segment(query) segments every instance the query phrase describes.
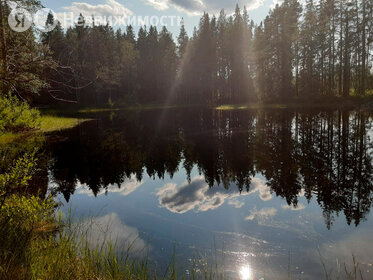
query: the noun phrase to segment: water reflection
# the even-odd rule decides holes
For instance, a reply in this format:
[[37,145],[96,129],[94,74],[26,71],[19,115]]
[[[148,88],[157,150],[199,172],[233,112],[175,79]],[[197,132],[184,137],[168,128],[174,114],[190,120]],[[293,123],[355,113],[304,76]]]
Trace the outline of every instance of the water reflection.
[[246,266],[242,266],[240,270],[240,275],[242,280],[248,280],[252,279],[252,271],[250,266],[248,265],[244,265]]
[[[289,210],[303,210],[307,205],[297,203],[301,194],[309,201],[314,197],[322,208],[324,220],[328,228],[332,226],[336,216],[343,212],[348,224],[359,225],[370,211],[373,196],[371,118],[367,113],[351,111],[313,111],[299,112],[290,110],[218,111],[201,109],[197,111],[183,110],[170,110],[166,112],[151,111],[142,113],[126,112],[118,114],[114,118],[104,114],[94,116],[97,120],[83,125],[66,133],[66,141],[50,143],[51,159],[49,169],[56,187],[54,191],[63,193],[67,202],[79,186],[86,186],[94,196],[115,190],[127,195],[142,185],[132,181],[142,182],[145,178],[159,178],[172,177],[182,169],[186,176],[186,183],[180,186],[169,184],[162,187],[157,194],[161,206],[175,213],[185,213],[189,211],[204,211],[217,208],[226,202],[238,208],[243,207],[238,197],[257,191],[263,200],[270,200],[273,194],[284,199],[283,208]],[[262,219],[275,212],[259,209],[247,214],[247,219]],[[201,177],[192,177],[191,172],[196,166]]]
[[192,210],[199,212],[203,212],[216,209],[228,201],[228,204],[235,206],[235,208],[240,208],[245,204],[235,199],[258,192],[260,198],[264,201],[269,201],[272,197],[270,188],[266,186],[264,180],[257,178],[253,178],[250,189],[251,190],[240,193],[234,186],[227,188],[220,188],[218,185],[210,186],[206,183],[206,179],[202,176],[198,176],[179,186],[173,183],[169,183],[162,187],[156,194],[158,198],[160,206],[161,206],[169,210],[170,212],[182,214]]
[[86,194],[90,196],[94,196],[105,195],[109,193],[118,193],[122,196],[128,196],[135,191],[144,184],[144,180],[138,181],[135,176],[132,176],[128,178],[125,178],[121,184],[108,185],[107,187],[102,189],[97,193],[93,194],[92,191],[88,185],[77,182],[76,186],[77,185],[76,189],[77,189],[79,194]]
[[118,250],[122,250],[122,252],[126,252],[132,256],[144,257],[149,249],[149,248],[145,241],[139,237],[139,233],[137,229],[123,223],[119,216],[115,213],[111,213],[104,216],[87,219],[79,223],[76,230],[78,239],[82,236],[86,237],[88,244],[91,248],[95,248],[108,244],[115,245]]

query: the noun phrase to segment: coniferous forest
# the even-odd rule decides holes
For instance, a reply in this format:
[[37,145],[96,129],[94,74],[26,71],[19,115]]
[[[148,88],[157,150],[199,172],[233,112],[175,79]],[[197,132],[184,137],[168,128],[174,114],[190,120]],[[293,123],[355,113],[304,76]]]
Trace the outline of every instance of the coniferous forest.
[[[286,0],[273,8],[263,22],[255,23],[251,20],[246,9],[237,6],[234,14],[228,15],[222,10],[219,15],[202,14],[199,25],[190,37],[182,24],[179,36],[174,36],[164,27],[160,30],[153,26],[140,28],[137,34],[132,26],[116,30],[108,25],[86,24],[86,20],[82,15],[76,25],[64,31],[60,24],[51,33],[43,33],[39,36],[32,31],[21,33],[12,32],[4,24],[1,29],[2,47],[2,69],[0,73],[3,90],[16,92],[22,97],[34,102],[48,103],[61,101],[93,105],[116,102],[200,104],[210,105],[256,101],[285,101],[299,97],[308,100],[324,96],[342,97],[371,95],[373,91],[372,59],[373,55],[373,2],[360,0],[307,0],[304,7],[296,0]],[[28,1],[30,5],[38,5],[37,1]],[[2,13],[6,14],[7,7],[2,7]],[[48,21],[53,22],[53,16],[49,15]]]

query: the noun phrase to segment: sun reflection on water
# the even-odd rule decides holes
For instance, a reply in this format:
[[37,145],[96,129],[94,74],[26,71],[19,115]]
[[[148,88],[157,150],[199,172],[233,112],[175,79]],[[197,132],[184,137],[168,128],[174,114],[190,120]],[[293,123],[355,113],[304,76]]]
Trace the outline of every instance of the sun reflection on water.
[[246,265],[241,267],[240,272],[241,280],[251,280],[252,278],[252,271],[250,266],[248,265]]

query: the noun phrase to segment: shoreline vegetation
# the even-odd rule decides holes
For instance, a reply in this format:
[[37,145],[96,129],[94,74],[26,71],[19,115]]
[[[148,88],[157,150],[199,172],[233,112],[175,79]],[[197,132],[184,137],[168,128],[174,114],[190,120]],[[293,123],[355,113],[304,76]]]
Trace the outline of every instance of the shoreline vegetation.
[[4,97],[0,95],[0,145],[23,139],[36,134],[44,134],[62,130],[72,128],[83,122],[87,121],[90,119],[71,117],[63,116],[50,113],[44,113],[36,108],[32,108],[25,102],[20,101],[16,97],[9,95]]
[[351,97],[347,98],[329,97],[321,97],[316,99],[310,100],[299,98],[290,99],[286,101],[267,101],[230,104],[213,105],[199,104],[191,104],[187,105],[183,104],[164,104],[160,103],[146,104],[120,104],[110,104],[100,107],[79,105],[57,106],[44,107],[40,108],[41,113],[56,115],[69,115],[76,114],[97,113],[121,111],[133,111],[156,110],[178,109],[199,108],[204,108],[218,110],[237,110],[260,109],[280,109],[293,108],[297,109],[310,108],[329,108],[333,109],[344,108],[360,109],[365,110],[373,110],[373,96],[368,96],[364,97]]
[[236,104],[230,104],[214,105],[208,106],[204,104],[185,105],[179,104],[110,104],[100,107],[88,107],[77,105],[51,106],[47,107],[35,108],[36,112],[40,114],[38,127],[31,130],[12,132],[13,131],[0,132],[0,144],[6,144],[29,136],[35,133],[49,133],[72,128],[84,122],[91,120],[90,118],[86,118],[85,115],[99,113],[125,111],[165,110],[199,108],[205,108],[219,111],[234,110],[247,110],[270,109],[313,109],[324,108],[331,109],[347,108],[351,109],[373,111],[373,96],[367,96],[365,97],[351,97],[347,98],[329,97],[320,97],[311,101],[301,98],[288,100],[285,102],[271,102],[267,101]]
[[8,131],[4,132],[0,132],[0,145],[8,144],[14,141],[19,141],[28,137],[30,137],[36,134],[45,134],[72,128],[82,123],[91,119],[73,118],[51,115],[45,115],[40,117],[40,126],[35,129],[27,131],[20,131],[14,132]]
[[43,115],[42,114],[41,119],[40,131],[44,133],[48,133],[67,129],[72,128],[82,123],[82,122],[89,121],[89,119],[77,118],[66,117],[51,115]]

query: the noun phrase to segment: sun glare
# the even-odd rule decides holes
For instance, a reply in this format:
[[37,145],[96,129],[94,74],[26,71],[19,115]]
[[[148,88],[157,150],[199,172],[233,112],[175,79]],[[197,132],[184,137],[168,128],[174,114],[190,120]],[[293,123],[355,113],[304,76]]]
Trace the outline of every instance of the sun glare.
[[246,265],[246,266],[241,267],[240,271],[241,279],[244,280],[248,280],[252,279],[252,272],[250,266]]

